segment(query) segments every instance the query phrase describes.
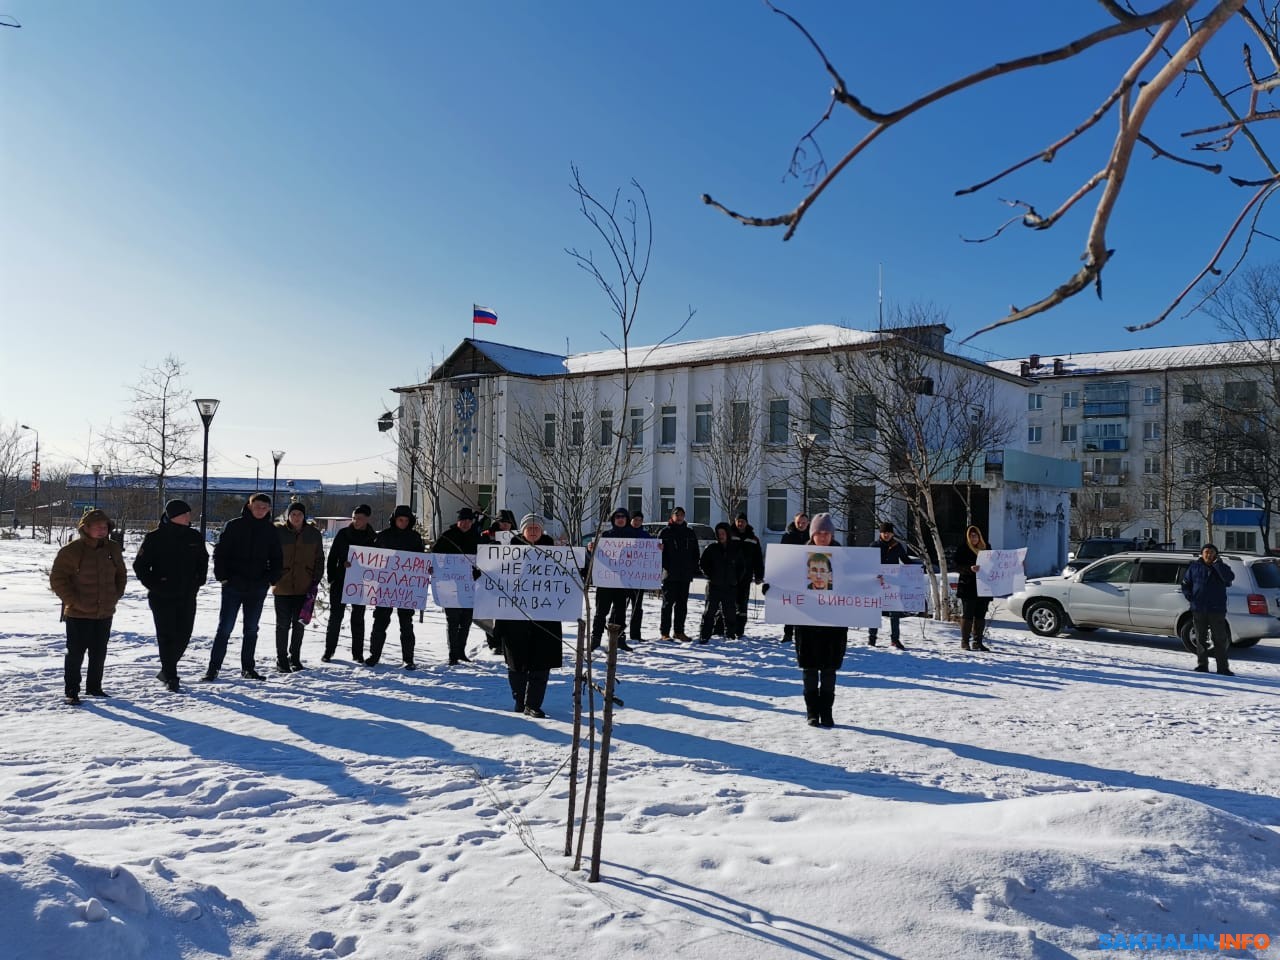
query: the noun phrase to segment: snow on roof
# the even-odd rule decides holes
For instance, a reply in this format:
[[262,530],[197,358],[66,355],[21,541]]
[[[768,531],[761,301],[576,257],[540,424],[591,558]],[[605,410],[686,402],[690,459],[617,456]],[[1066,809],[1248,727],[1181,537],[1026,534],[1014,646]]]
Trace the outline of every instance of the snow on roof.
[[[740,359],[753,356],[769,356],[862,344],[881,339],[878,333],[855,330],[831,324],[817,324],[794,328],[648,346],[631,347],[628,351],[629,367],[636,369]],[[566,366],[571,373],[593,373],[619,369],[624,366],[622,351],[615,349],[570,355],[566,360]]]
[[[1268,356],[1268,345],[1259,341],[1229,341],[1225,342],[1144,348],[1130,350],[1041,355],[1041,366],[1031,371],[1032,376],[1052,376],[1054,359],[1063,359],[1063,376],[1108,373],[1152,371],[1174,368],[1190,368],[1261,362]],[[1025,359],[1006,359],[989,362],[990,366],[1007,373],[1018,374]],[[1280,341],[1270,344],[1272,359],[1280,357]]]

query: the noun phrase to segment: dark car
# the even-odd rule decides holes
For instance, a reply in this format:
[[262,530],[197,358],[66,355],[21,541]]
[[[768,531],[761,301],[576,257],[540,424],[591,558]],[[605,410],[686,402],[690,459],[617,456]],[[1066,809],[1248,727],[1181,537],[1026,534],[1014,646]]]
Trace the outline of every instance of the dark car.
[[1098,560],[1121,552],[1138,551],[1161,551],[1170,549],[1171,545],[1158,543],[1142,538],[1114,538],[1094,537],[1083,540],[1062,571],[1062,576],[1068,576]]

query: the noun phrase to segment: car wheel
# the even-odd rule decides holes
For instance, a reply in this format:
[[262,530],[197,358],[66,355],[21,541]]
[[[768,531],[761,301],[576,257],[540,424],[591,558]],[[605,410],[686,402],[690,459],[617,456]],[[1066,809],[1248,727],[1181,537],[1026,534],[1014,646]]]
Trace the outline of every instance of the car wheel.
[[1247,648],[1255,646],[1259,642],[1261,638],[1253,637],[1255,638],[1236,639],[1232,641],[1231,646],[1234,648]]
[[1065,617],[1062,608],[1055,602],[1051,600],[1037,600],[1028,605],[1024,613],[1024,618],[1032,631],[1039,636],[1050,637],[1058,635],[1064,627]]

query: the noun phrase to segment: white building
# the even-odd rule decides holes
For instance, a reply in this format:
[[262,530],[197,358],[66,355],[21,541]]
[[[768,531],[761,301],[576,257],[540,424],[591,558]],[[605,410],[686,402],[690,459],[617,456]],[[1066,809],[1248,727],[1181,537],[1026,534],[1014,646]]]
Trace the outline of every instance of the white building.
[[[985,529],[993,546],[1029,546],[1028,572],[1043,573],[1061,566],[1067,551],[1068,489],[1079,484],[1079,468],[1028,452],[1024,428],[1029,380],[944,351],[945,327],[939,325],[881,334],[828,325],[811,326],[688,342],[562,356],[467,338],[422,383],[394,388],[399,395],[400,485],[432,534],[448,524],[458,506],[560,516],[552,502],[569,488],[590,504],[579,532],[553,522],[552,532],[572,539],[587,533],[618,503],[644,511],[649,520],[665,520],[674,506],[683,506],[694,523],[714,523],[744,509],[763,541],[776,541],[808,493],[809,512],[832,508],[846,544],[870,543],[879,520],[907,521],[903,505],[886,502],[883,489],[855,488],[815,466],[849,428],[830,396],[850,370],[882,362],[882,353],[909,337],[912,355],[925,358],[929,375],[917,378],[922,399],[957,370],[969,379],[971,396],[942,407],[950,420],[979,419],[996,409],[1018,412],[1011,442],[981,452],[962,477],[950,478],[969,500],[971,517]],[[947,503],[938,521],[948,547],[962,539],[966,509]],[[623,476],[606,477],[592,451],[623,455]],[[742,464],[741,482],[726,489],[725,466],[741,448],[750,452]],[[879,457],[872,425],[858,435],[868,458]]]
[[[1252,341],[1227,342],[1040,357],[994,362],[995,369],[1027,377],[1033,383],[1027,393],[1026,449],[1055,458],[1079,461],[1085,486],[1072,495],[1072,540],[1091,535],[1144,538],[1194,550],[1213,539],[1220,548],[1245,552],[1265,552],[1261,525],[1266,504],[1258,490],[1196,482],[1203,474],[1203,445],[1194,440],[1216,428],[1226,409],[1254,410],[1275,402],[1275,391],[1267,385],[1274,365],[1263,343]],[[1260,422],[1273,422],[1276,411],[1259,410]]]

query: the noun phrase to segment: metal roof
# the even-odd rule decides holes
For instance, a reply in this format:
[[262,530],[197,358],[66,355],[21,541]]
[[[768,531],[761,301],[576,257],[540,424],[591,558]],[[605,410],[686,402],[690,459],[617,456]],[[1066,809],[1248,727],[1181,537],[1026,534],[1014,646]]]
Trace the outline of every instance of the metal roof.
[[[1159,371],[1170,369],[1185,369],[1280,361],[1280,341],[1232,341],[1111,351],[1040,355],[1040,366],[1030,372],[1032,377],[1053,377],[1053,363],[1057,358],[1063,361],[1063,373],[1057,376],[1074,376],[1105,373]],[[1026,358],[991,361],[988,365],[1007,373],[1018,374]]]

